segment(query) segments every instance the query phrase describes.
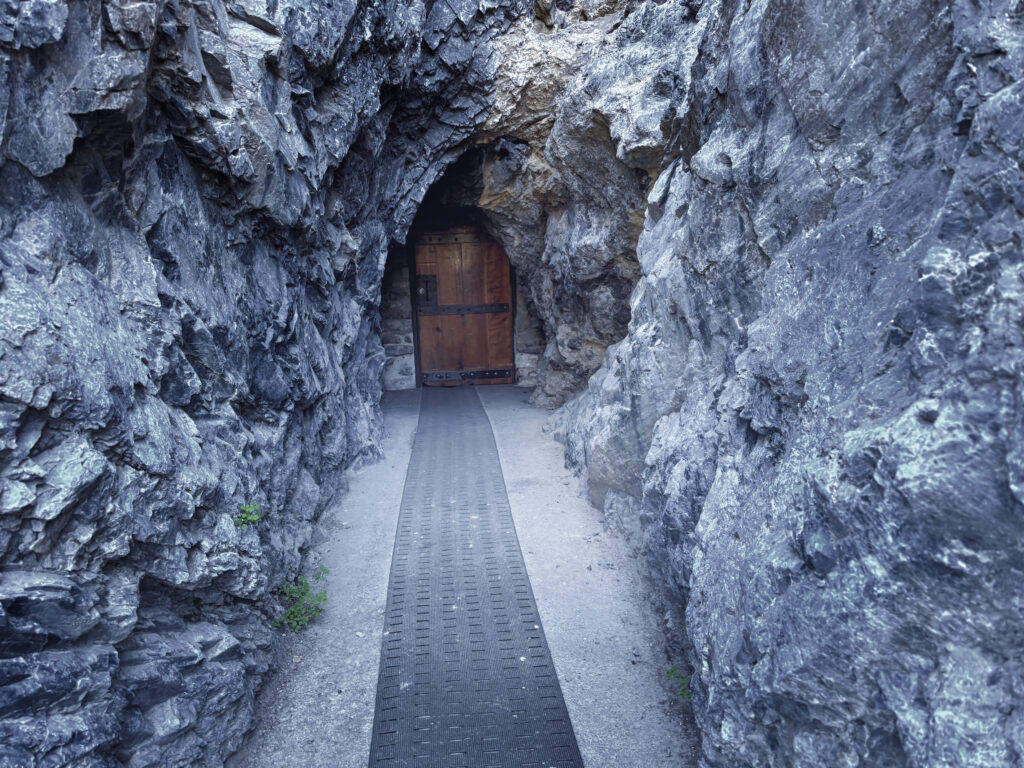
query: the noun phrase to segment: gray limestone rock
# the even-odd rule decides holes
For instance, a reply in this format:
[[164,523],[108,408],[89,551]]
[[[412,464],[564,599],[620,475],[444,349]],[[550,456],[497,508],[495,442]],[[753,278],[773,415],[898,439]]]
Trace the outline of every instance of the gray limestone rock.
[[[377,455],[381,383],[410,383],[410,315],[382,284],[389,247],[402,243],[427,190],[445,174],[444,200],[475,211],[517,267],[524,324],[517,358],[536,376],[536,402],[566,405],[557,418],[569,461],[586,473],[591,498],[647,559],[676,652],[689,661],[704,767],[1019,766],[1024,755],[1021,516],[1024,493],[1024,417],[1021,409],[1024,206],[1024,16],[1019,2],[739,0],[415,0],[165,0],[0,0],[0,766],[218,766],[243,740],[260,681],[275,662],[275,587],[299,573],[318,513],[343,486],[342,470]],[[265,519],[244,529],[232,520],[244,502],[259,502]]]
[[[366,1],[339,3],[190,0],[151,2],[35,1],[0,6],[0,339],[0,763],[11,766],[215,766],[238,747],[251,719],[255,690],[274,660],[276,587],[299,572],[315,519],[332,495],[344,491],[342,470],[377,455],[383,353],[377,308],[387,243],[401,239],[426,189],[480,127],[493,77],[491,42],[522,11],[518,2],[435,4]],[[232,520],[247,501],[260,503],[264,520],[243,529]]]
[[1014,711],[1024,683],[1021,662],[1021,501],[1017,488],[1021,371],[1021,161],[1022,90],[1024,17],[1007,5],[774,2],[704,2],[694,18],[676,30],[669,147],[651,194],[637,253],[644,273],[632,297],[629,331],[563,416],[569,458],[587,473],[592,497],[635,538],[660,584],[669,627],[692,663],[695,706],[706,766],[1019,766],[1023,733]]

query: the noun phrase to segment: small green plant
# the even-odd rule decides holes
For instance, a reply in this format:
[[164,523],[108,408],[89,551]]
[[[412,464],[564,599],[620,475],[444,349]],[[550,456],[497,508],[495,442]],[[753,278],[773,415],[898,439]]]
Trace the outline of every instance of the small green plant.
[[262,515],[260,512],[260,505],[253,502],[249,502],[241,507],[241,512],[232,519],[238,528],[245,529],[250,525],[254,525],[262,519]]
[[689,701],[692,697],[692,693],[690,689],[690,678],[682,676],[676,666],[672,666],[667,673],[667,678],[674,681],[679,684],[679,696]]
[[[305,577],[299,577],[293,582],[283,584],[279,589],[283,596],[286,604],[285,613],[274,622],[275,627],[286,626],[294,632],[299,632],[306,628],[312,620],[323,613],[327,600],[327,595],[325,589],[314,593],[310,585],[310,580]],[[314,583],[322,583],[330,571],[321,564],[311,578]]]

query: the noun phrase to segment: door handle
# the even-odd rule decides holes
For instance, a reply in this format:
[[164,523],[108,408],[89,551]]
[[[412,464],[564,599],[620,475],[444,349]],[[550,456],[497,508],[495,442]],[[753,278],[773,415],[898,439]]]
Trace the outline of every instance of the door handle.
[[417,304],[421,307],[431,307],[436,306],[437,298],[437,275],[418,275],[417,280],[416,294],[417,296]]

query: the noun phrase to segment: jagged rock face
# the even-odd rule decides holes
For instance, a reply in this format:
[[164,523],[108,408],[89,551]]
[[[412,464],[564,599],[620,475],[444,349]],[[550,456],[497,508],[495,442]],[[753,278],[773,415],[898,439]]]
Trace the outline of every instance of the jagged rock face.
[[[607,347],[624,336],[629,317],[629,296],[641,272],[635,254],[648,190],[663,150],[656,110],[668,108],[667,92],[655,95],[649,85],[666,62],[615,32],[627,12],[627,3],[581,3],[566,10],[553,5],[545,18],[557,20],[550,29],[524,18],[496,43],[499,61],[493,108],[477,140],[479,148],[463,157],[448,173],[445,199],[449,205],[474,208],[506,249],[525,286],[531,311],[542,320],[546,341],[534,402],[554,406],[579,391],[601,362]],[[639,98],[648,106],[642,116],[634,109]],[[618,79],[625,71],[632,74],[628,82]],[[656,34],[671,36],[671,29]]]
[[[341,487],[341,469],[376,453],[382,356],[376,309],[388,241],[401,238],[427,188],[483,123],[495,72],[491,40],[523,11],[518,2],[344,2],[177,0],[154,2],[33,0],[0,8],[0,436],[0,764],[12,766],[219,765],[248,728],[254,690],[271,660],[273,589],[296,573],[316,515]],[[231,520],[250,499],[262,505],[263,522],[243,530]]]
[[638,252],[643,274],[632,297],[630,329],[564,416],[569,456],[587,471],[591,493],[639,542],[660,584],[674,633],[690,652],[704,766],[1019,766],[1024,734],[1017,706],[1024,684],[1020,655],[1022,618],[1022,320],[1024,17],[1019,3],[823,3],[768,0],[651,4],[629,17],[615,34],[658,44],[649,30],[667,28],[688,5],[693,16],[674,27],[665,55],[678,54],[666,79],[674,84],[665,162],[650,195]]
[[[590,383],[560,414],[569,459],[586,471],[592,499],[634,538],[651,566],[674,640],[689,654],[704,766],[1007,766],[1021,762],[1022,492],[1022,162],[1024,15],[1019,3],[578,0],[405,2],[27,0],[0,6],[0,757],[0,765],[219,765],[249,726],[253,692],[272,659],[272,589],[297,571],[316,514],[341,487],[340,469],[375,453],[383,353],[379,339],[380,284],[389,241],[401,242],[427,189],[459,155],[447,201],[476,208],[507,249],[546,337],[536,400],[556,404]],[[261,503],[265,521],[242,530],[230,519],[245,500]]]

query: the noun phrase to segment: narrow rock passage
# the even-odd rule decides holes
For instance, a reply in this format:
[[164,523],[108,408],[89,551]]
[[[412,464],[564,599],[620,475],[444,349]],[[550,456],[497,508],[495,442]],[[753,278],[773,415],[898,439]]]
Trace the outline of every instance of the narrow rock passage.
[[[516,529],[561,686],[587,768],[687,768],[696,764],[696,740],[688,705],[666,686],[665,671],[673,661],[666,656],[664,639],[635,561],[623,540],[604,531],[600,514],[582,498],[579,480],[563,467],[562,447],[542,431],[549,412],[527,405],[528,389],[495,386],[476,389],[493,428]],[[260,695],[254,732],[230,764],[234,768],[278,768],[292,764],[319,768],[367,768],[389,571],[405,474],[415,436],[421,391],[387,393],[383,404],[386,434],[383,461],[350,473],[350,490],[324,514],[309,568],[321,561],[331,569],[327,584],[329,600],[325,614],[301,635],[289,635],[283,664]]]
[[491,427],[475,388],[427,389],[422,394],[420,421],[407,474],[391,571],[370,758],[370,768],[429,767],[516,768],[582,768],[582,760],[550,655],[514,527],[507,492]]

